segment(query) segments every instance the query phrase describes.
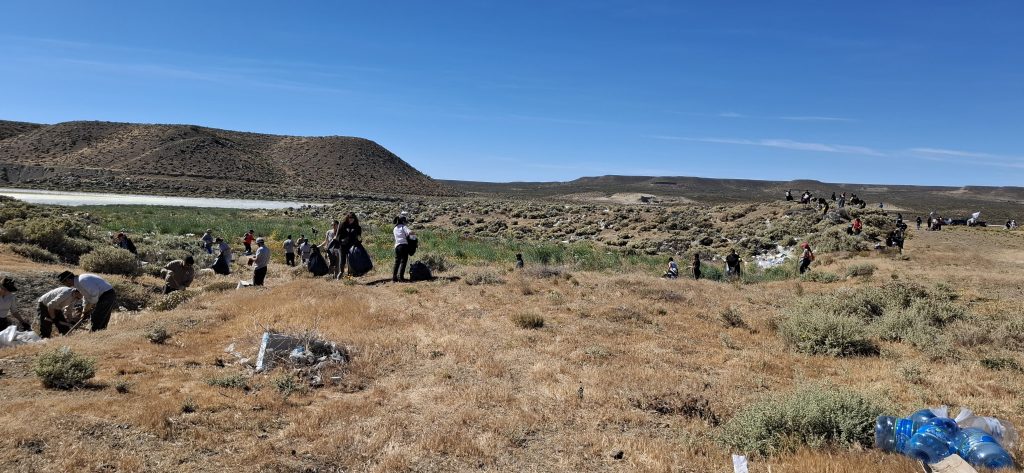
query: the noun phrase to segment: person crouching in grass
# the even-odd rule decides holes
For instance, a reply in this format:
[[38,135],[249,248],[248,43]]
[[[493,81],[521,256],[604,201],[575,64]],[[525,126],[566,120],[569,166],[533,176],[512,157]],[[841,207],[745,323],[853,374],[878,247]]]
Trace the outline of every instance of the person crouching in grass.
[[65,335],[71,330],[71,325],[65,317],[65,311],[67,307],[82,299],[81,293],[76,289],[72,287],[61,286],[47,292],[38,299],[39,335],[43,338],[50,338],[54,324],[61,335]]
[[116,305],[117,300],[114,288],[102,278],[93,274],[84,274],[77,276],[69,271],[64,271],[58,277],[58,281],[66,287],[75,288],[80,292],[86,303],[85,312],[89,314],[92,331],[105,330],[107,326],[113,309]]

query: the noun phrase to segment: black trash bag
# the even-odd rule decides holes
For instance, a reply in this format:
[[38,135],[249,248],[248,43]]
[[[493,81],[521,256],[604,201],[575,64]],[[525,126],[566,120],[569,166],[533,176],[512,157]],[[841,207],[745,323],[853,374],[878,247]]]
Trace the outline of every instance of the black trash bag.
[[317,248],[314,248],[311,253],[307,264],[307,268],[314,276],[318,277],[323,276],[329,273],[330,269],[327,262],[323,257]]
[[370,257],[367,251],[360,245],[355,245],[350,248],[348,256],[349,273],[353,276],[362,276],[374,268]]
[[225,275],[230,275],[230,268],[228,263],[224,255],[220,254],[217,258],[214,264],[210,267],[216,274]]
[[410,266],[409,275],[411,281],[425,281],[433,279],[431,272],[428,266],[420,261],[416,261]]
[[407,240],[407,254],[410,256],[414,256],[418,247],[418,239],[414,236],[410,236]]

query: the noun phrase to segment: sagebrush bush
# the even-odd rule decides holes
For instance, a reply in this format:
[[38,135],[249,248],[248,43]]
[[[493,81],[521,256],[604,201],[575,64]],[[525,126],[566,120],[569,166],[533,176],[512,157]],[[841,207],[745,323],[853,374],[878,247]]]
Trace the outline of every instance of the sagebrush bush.
[[44,387],[54,389],[70,389],[81,386],[95,375],[95,360],[77,354],[67,347],[62,347],[57,349],[42,353],[36,360],[34,371],[41,381]]
[[60,258],[56,255],[38,246],[30,244],[19,244],[11,244],[7,245],[12,252],[18,255],[29,259],[36,262],[45,263],[58,263]]
[[738,453],[767,456],[794,451],[803,447],[818,448],[828,446],[848,447],[857,445],[865,447],[872,445],[875,419],[884,412],[883,408],[860,393],[830,386],[804,386],[790,393],[769,398],[754,403],[742,409],[723,426],[718,436],[721,443]]
[[420,261],[427,265],[433,273],[445,272],[453,268],[454,265],[442,255],[430,253],[432,254],[427,254],[420,258]]
[[527,329],[538,329],[543,327],[545,322],[543,316],[529,313],[522,313],[511,316],[511,319],[514,324],[520,328]]
[[161,326],[156,326],[149,330],[146,334],[146,338],[152,343],[158,344],[162,344],[171,338],[168,332],[165,327]]
[[115,290],[118,306],[123,307],[127,310],[132,311],[136,311],[141,310],[150,304],[154,295],[151,291],[144,286],[116,280],[108,280]]
[[85,271],[108,274],[116,274],[128,276],[135,276],[140,274],[141,269],[138,261],[134,255],[126,250],[109,246],[99,248],[81,257],[80,263]]
[[466,275],[463,280],[468,285],[491,285],[504,284],[505,280],[497,273],[493,271],[478,271]]
[[800,277],[801,281],[807,282],[830,283],[838,282],[841,278],[834,273],[817,271],[813,271],[805,273]]
[[179,290],[163,296],[152,305],[152,309],[156,311],[165,311],[172,310],[192,298],[195,294],[194,292],[183,290]]
[[867,277],[873,275],[876,269],[875,265],[868,263],[864,263],[862,264],[858,264],[852,265],[846,268],[846,277]]
[[230,290],[233,290],[237,288],[237,283],[230,281],[217,281],[206,285],[201,289],[205,292],[222,292]]
[[242,374],[236,374],[225,375],[208,379],[207,384],[214,387],[233,388],[246,390],[249,388],[248,381]]
[[877,354],[877,348],[865,327],[863,320],[855,317],[834,315],[820,312],[808,311],[798,311],[787,316],[778,323],[777,330],[784,340],[803,353],[836,356],[855,356]]

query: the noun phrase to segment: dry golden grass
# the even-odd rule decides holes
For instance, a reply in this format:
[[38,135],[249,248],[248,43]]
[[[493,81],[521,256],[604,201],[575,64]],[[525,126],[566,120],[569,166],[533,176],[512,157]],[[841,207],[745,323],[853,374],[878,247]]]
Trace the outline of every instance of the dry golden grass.
[[[909,345],[885,344],[880,357],[840,358],[798,355],[772,331],[772,319],[800,292],[829,291],[843,285],[875,284],[894,278],[954,286],[975,313],[1021,316],[1019,265],[1024,258],[1024,241],[1019,233],[971,230],[916,233],[907,246],[908,261],[870,255],[832,261],[821,269],[838,272],[848,264],[867,261],[878,267],[873,276],[831,284],[783,282],[744,286],[703,281],[667,280],[644,274],[573,273],[570,278],[542,278],[501,271],[505,284],[472,285],[442,281],[409,285],[346,285],[335,281],[295,278],[283,266],[272,266],[267,288],[201,294],[174,311],[116,314],[108,331],[51,340],[99,360],[97,377],[89,388],[70,392],[44,390],[31,372],[33,357],[46,347],[28,346],[0,351],[0,392],[7,403],[0,417],[0,463],[5,471],[453,471],[731,471],[729,453],[714,440],[715,425],[755,399],[811,381],[852,388],[906,412],[925,405],[962,405],[1024,425],[1024,384],[1017,373],[984,369],[975,358],[935,362]],[[231,343],[252,358],[265,326],[282,331],[314,330],[351,348],[353,361],[339,373],[341,382],[284,396],[273,385],[283,369],[246,377],[249,390],[210,386],[210,379],[244,372],[223,349]],[[903,458],[874,451],[825,449],[751,461],[753,472],[842,472],[915,471],[916,465]],[[544,316],[542,329],[520,329],[510,317],[521,312]],[[683,398],[698,408],[659,413],[650,406]],[[164,345],[148,343],[144,334],[157,323],[172,335]],[[720,313],[730,306],[748,326],[726,327]],[[921,382],[904,382],[900,369],[908,365],[921,367]],[[127,382],[127,394],[114,388]]]

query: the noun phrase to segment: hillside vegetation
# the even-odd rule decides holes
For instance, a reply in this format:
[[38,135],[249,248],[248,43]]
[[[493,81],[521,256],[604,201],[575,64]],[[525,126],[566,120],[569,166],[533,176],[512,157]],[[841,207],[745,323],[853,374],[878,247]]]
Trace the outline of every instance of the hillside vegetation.
[[325,137],[298,137],[239,132],[189,125],[159,125],[81,121],[46,125],[0,122],[0,182],[22,186],[73,189],[232,196],[254,198],[277,196],[325,198],[339,194],[398,193],[421,195],[451,194],[450,190],[423,174],[377,143],[363,138],[335,136]]

